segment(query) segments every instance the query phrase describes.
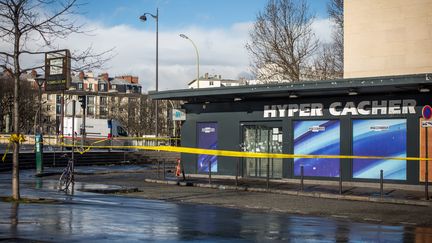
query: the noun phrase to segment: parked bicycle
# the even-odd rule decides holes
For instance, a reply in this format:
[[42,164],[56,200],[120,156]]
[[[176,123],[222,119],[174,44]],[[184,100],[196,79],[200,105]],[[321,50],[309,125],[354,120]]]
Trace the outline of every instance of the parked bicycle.
[[72,189],[73,191],[74,181],[74,160],[71,158],[66,154],[64,154],[64,155],[60,157],[64,158],[68,158],[68,162],[66,167],[65,167],[61,176],[59,179],[58,185],[59,191],[63,191],[67,192],[68,191],[70,186],[72,186],[71,190]]

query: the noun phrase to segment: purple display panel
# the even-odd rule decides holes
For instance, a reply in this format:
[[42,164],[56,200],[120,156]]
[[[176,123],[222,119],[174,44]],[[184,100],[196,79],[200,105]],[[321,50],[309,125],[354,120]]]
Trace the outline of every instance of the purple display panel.
[[[198,148],[209,149],[217,149],[217,123],[213,122],[213,123],[197,123],[198,144]],[[198,173],[203,173],[209,171],[209,163],[210,161],[211,171],[213,172],[217,172],[217,156],[200,154],[198,157]]]

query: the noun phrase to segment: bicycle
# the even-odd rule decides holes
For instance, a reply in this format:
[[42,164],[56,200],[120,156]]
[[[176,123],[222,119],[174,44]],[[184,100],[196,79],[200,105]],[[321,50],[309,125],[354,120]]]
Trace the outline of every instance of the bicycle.
[[67,156],[67,154],[65,154],[60,157],[64,158],[64,157],[68,158],[68,162],[66,167],[64,168],[62,173],[59,179],[59,183],[58,185],[59,191],[63,191],[67,192],[69,189],[69,187],[72,183],[72,187],[73,189],[74,181],[74,160]]

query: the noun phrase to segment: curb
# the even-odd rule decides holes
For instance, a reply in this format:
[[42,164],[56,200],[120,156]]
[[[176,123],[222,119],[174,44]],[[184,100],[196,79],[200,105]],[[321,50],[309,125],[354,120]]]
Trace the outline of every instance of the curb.
[[372,202],[377,203],[387,203],[405,205],[424,206],[428,207],[432,207],[432,201],[426,201],[403,199],[380,197],[368,196],[342,195],[334,194],[330,193],[316,192],[309,192],[289,190],[270,189],[262,188],[251,187],[223,185],[214,184],[210,184],[187,182],[181,182],[169,180],[149,179],[144,179],[145,182],[153,183],[170,185],[187,186],[192,186],[196,187],[217,189],[224,190],[232,190],[254,192],[261,192],[287,195],[318,198],[329,199],[352,201]]

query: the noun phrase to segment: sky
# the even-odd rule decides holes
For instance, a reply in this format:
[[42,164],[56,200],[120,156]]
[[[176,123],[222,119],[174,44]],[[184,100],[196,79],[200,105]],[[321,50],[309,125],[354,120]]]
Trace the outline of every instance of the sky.
[[[101,70],[92,70],[97,74],[108,72],[110,76],[123,75],[129,74],[138,76],[144,91],[155,90],[156,38],[156,22],[149,15],[146,22],[140,21],[138,17],[145,13],[156,14],[156,7],[159,11],[159,90],[180,89],[187,88],[187,83],[196,78],[196,53],[192,44],[188,40],[178,37],[181,33],[186,35],[196,44],[200,58],[200,77],[207,73],[214,75],[220,75],[224,78],[235,79],[242,77],[251,77],[249,56],[245,48],[252,27],[258,12],[264,10],[267,0],[135,0],[91,0],[78,8],[80,22],[85,22],[90,33],[85,35],[74,34],[65,40],[58,40],[58,46],[62,48],[68,48],[72,50],[83,49],[91,45],[97,51],[102,51],[114,48],[113,52],[114,56]],[[311,9],[316,15],[316,19],[313,25],[316,35],[324,42],[330,41],[331,25],[326,12],[326,5],[328,0],[308,0]]]

